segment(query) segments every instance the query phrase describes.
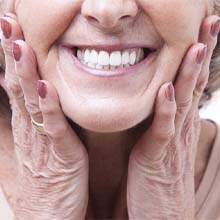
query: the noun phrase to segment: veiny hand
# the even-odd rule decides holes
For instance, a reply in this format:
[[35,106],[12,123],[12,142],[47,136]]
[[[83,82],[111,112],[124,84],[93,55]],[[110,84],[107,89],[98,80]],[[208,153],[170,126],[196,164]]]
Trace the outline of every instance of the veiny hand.
[[[17,220],[81,220],[85,218],[88,201],[88,156],[85,148],[80,140],[70,126],[60,107],[59,98],[53,85],[46,81],[39,80],[39,76],[37,72],[37,62],[33,51],[23,39],[23,34],[14,14],[8,13],[1,20],[1,25],[3,32],[2,46],[5,54],[6,65],[5,80],[3,85],[10,99],[10,103],[12,111],[12,129],[14,140],[14,150],[17,156],[17,175],[14,179],[14,186],[16,186],[14,198],[9,201]],[[45,133],[38,132],[31,122],[31,117],[38,122],[43,122]]]
[[160,219],[191,220],[195,219],[195,212],[194,169],[196,152],[200,131],[200,121],[198,109],[199,100],[208,81],[210,60],[217,41],[217,36],[220,26],[220,21],[218,16],[209,16],[204,21],[201,28],[200,42],[192,46],[188,51],[181,65],[174,87],[171,83],[167,83],[161,87],[158,93],[156,101],[155,113],[152,125],[144,134],[134,147],[130,156],[128,172],[127,193],[127,200],[129,219],[159,220]]

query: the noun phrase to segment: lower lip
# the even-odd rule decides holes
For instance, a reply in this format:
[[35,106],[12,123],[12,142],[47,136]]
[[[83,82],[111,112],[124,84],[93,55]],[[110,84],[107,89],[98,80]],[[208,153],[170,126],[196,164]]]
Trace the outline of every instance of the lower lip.
[[126,75],[134,73],[136,73],[139,69],[144,67],[147,68],[150,64],[156,57],[156,56],[158,53],[157,51],[153,52],[146,57],[143,61],[132,66],[126,67],[120,67],[114,70],[100,70],[92,68],[89,67],[81,63],[75,56],[70,48],[64,47],[63,46],[62,50],[64,49],[68,54],[69,55],[70,55],[73,62],[76,67],[83,72],[87,73],[88,74],[100,77],[113,77]]

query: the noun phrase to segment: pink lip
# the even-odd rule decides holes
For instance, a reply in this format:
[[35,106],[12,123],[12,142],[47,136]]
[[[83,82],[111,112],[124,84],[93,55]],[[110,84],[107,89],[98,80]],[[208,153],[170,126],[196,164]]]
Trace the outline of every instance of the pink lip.
[[117,44],[107,45],[103,44],[95,45],[77,45],[67,44],[63,44],[62,46],[70,48],[90,49],[94,49],[98,51],[103,50],[110,52],[118,50],[122,50],[136,48],[145,48],[151,50],[152,52],[157,50],[158,48],[158,46],[147,45],[139,44]]
[[[114,70],[100,70],[91,68],[86,65],[82,64],[75,56],[72,49],[64,46],[65,47],[61,47],[61,50],[65,50],[62,52],[67,52],[67,53],[70,57],[72,60],[74,65],[80,70],[85,73],[96,76],[101,77],[114,77],[123,76],[129,74],[135,73],[139,70],[138,69],[143,67],[144,66],[147,68],[150,63],[155,59],[157,54],[158,54],[158,51],[155,51],[148,55],[144,60],[139,63],[129,67],[120,67]],[[118,50],[120,49],[118,48],[117,48]]]

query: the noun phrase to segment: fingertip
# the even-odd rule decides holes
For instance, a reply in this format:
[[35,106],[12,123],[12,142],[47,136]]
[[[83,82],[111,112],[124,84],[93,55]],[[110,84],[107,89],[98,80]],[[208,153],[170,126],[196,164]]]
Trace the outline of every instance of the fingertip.
[[67,131],[69,128],[67,121],[62,111],[58,96],[55,88],[52,84],[45,80],[39,80],[37,84],[37,88],[39,96],[39,106],[43,116],[44,126],[46,132],[52,140],[63,139],[63,138],[67,133]]
[[158,93],[159,100],[163,101],[165,100],[169,102],[174,102],[175,100],[175,90],[172,82],[168,82],[164,84],[160,87],[160,89]]
[[172,82],[170,82],[166,85],[165,94],[167,101],[174,102],[175,100],[175,92],[174,87]]
[[0,18],[1,28],[2,33],[3,31],[3,35],[2,39],[4,43],[5,39],[7,42],[11,42],[11,40],[20,39],[24,39],[22,30],[20,25],[17,21],[17,20],[11,17],[7,16]]
[[47,87],[46,83],[42,80],[38,80],[37,84],[37,88],[38,94],[41,99],[45,99],[47,95]]
[[176,105],[175,94],[175,90],[172,82],[168,82],[164,84],[163,84],[160,89],[158,95],[158,97],[155,110],[155,115],[158,120],[167,121],[171,120],[172,121],[175,116],[177,107]]
[[58,109],[60,105],[58,95],[55,88],[52,84],[45,80],[38,80],[37,85],[37,89],[39,97],[40,100],[39,100],[41,108],[47,108],[47,106],[53,106],[53,108]]

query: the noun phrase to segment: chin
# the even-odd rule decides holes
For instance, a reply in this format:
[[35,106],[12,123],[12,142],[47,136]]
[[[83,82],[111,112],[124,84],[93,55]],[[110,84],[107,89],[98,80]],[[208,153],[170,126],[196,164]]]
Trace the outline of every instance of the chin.
[[[76,108],[73,106],[64,106],[64,112],[67,116],[70,119],[79,126],[84,129],[99,133],[109,133],[118,132],[130,129],[143,121],[152,113],[152,105],[142,103],[138,105],[135,103],[126,103],[119,105],[107,103],[108,102],[102,103],[100,103],[83,105],[83,108]],[[75,108],[74,112],[70,110]],[[137,105],[139,108],[136,108]]]

